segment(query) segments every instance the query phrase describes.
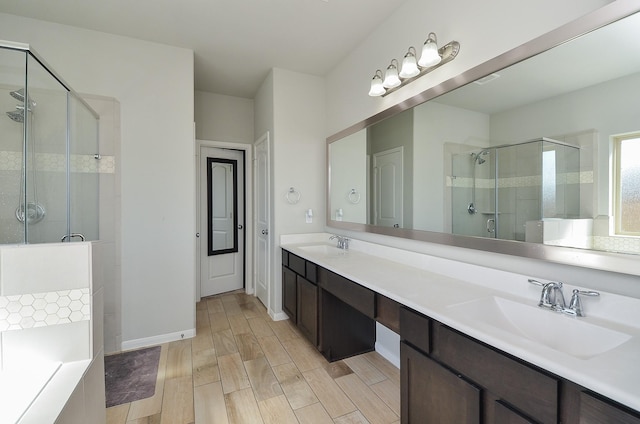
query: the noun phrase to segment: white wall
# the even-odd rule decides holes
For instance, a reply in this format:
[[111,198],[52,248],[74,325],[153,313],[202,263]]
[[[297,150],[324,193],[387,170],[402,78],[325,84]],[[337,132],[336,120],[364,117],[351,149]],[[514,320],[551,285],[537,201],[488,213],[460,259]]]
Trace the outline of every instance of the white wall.
[[[436,85],[519,45],[570,21],[609,2],[601,0],[555,2],[551,0],[532,2],[514,2],[507,0],[493,0],[489,3],[454,0],[446,2],[425,2],[421,0],[408,0],[398,11],[384,22],[356,49],[328,74],[326,79],[327,95],[327,135],[333,134],[408,98]],[[499,269],[509,270],[543,278],[560,280],[577,285],[640,297],[639,277],[589,269],[590,263],[584,261],[580,264],[586,268],[568,266],[542,261],[433,244],[371,234],[342,231],[346,235],[361,239]],[[461,43],[461,52],[454,61],[384,98],[371,98],[367,94],[371,77],[376,69],[385,67],[393,57],[400,58],[408,46],[422,42],[429,31],[435,31],[442,43],[455,39]]]
[[0,39],[29,43],[76,91],[116,98],[121,105],[122,179],[122,228],[121,240],[123,344],[127,347],[151,343],[158,337],[178,335],[195,329],[195,287],[194,278],[195,222],[194,137],[193,51],[4,14],[0,14]]
[[[255,133],[258,138],[269,130],[271,143],[271,223],[269,231],[272,252],[271,271],[271,284],[268,305],[269,311],[272,316],[282,311],[280,235],[323,231],[325,222],[325,170],[326,166],[324,132],[324,80],[320,77],[274,68],[261,86],[255,100]],[[300,193],[300,201],[296,204],[287,203],[285,196],[291,186]],[[305,211],[310,208],[314,211],[313,222],[309,224],[305,223]]]
[[[337,66],[327,76],[327,107],[328,135],[333,134],[351,125],[459,74],[504,52],[566,23],[609,2],[608,0],[570,0],[559,2],[552,0],[529,1],[495,0],[482,2],[463,0],[440,1],[408,0],[397,11],[384,22]],[[372,77],[376,69],[385,69],[393,57],[400,61],[409,46],[420,47],[430,31],[436,32],[440,44],[455,40],[461,43],[461,51],[455,60],[395,92],[383,98],[372,98],[367,95]]]
[[254,131],[254,103],[253,99],[248,99],[200,91],[195,91],[194,97],[195,105],[196,138],[200,140],[210,140],[243,143],[251,143],[255,142]]

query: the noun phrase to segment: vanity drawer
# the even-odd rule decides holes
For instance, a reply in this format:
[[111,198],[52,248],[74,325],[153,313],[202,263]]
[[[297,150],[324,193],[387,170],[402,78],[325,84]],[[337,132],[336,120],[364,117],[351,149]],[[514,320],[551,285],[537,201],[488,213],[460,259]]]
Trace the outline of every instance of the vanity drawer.
[[298,274],[304,276],[305,276],[306,260],[294,254],[290,253],[289,254],[289,265],[288,267]]
[[318,282],[318,271],[317,273],[318,266],[314,263],[308,261],[306,262],[305,271],[305,278],[309,281],[315,284],[319,283]]
[[400,334],[400,312],[401,304],[383,295],[376,293],[376,320],[380,323],[396,333]]
[[430,319],[427,317],[409,308],[401,307],[400,310],[400,331],[401,339],[407,342],[425,353],[429,354],[431,349],[430,342]]
[[375,292],[366,288],[343,277],[328,270],[325,278],[320,279],[320,287],[329,292],[341,300],[368,317],[374,319],[375,317]]
[[432,357],[445,364],[504,400],[529,416],[544,423],[558,423],[558,411],[559,381],[555,378],[526,365],[475,340],[461,334],[439,323],[434,322],[432,328]]

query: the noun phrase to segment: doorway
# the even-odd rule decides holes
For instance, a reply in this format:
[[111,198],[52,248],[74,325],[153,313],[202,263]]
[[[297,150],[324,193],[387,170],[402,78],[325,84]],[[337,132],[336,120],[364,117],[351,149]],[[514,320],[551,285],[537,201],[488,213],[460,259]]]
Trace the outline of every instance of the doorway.
[[245,151],[201,145],[199,159],[199,238],[199,298],[245,288],[245,241]]
[[404,167],[403,166],[403,147],[399,147],[373,154],[374,181],[374,225],[388,227],[403,228],[404,209],[403,202],[404,189],[403,182]]

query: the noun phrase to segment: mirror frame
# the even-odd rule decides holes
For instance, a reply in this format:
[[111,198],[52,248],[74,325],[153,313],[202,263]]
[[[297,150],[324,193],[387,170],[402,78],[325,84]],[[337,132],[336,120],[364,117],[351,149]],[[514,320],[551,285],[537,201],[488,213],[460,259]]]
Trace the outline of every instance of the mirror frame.
[[640,11],[640,5],[634,1],[617,0],[560,27],[472,68],[425,91],[403,101],[327,138],[326,156],[327,164],[326,224],[330,228],[390,236],[432,243],[541,260],[562,264],[635,275],[640,275],[637,255],[564,247],[517,241],[465,236],[452,234],[409,229],[381,227],[373,225],[332,220],[330,200],[331,187],[330,144],[372,125],[488,75],[547,51],[581,36],[634,14]]
[[[238,252],[238,212],[237,189],[238,185],[237,168],[237,160],[223,158],[207,157],[207,232],[208,238],[207,242],[208,250],[208,256],[212,256]],[[213,216],[214,203],[213,198],[213,176],[212,167],[214,163],[225,164],[232,165],[232,174],[233,202],[232,206],[233,212],[233,246],[222,249],[215,249],[213,246],[214,235]]]

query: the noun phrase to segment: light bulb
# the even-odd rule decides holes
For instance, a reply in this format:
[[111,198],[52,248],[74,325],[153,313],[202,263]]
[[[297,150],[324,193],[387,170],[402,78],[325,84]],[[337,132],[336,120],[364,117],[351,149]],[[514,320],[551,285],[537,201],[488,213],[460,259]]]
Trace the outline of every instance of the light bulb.
[[402,65],[399,76],[404,79],[413,77],[417,76],[420,72],[416,62],[415,51],[414,47],[410,47],[409,50],[404,57]]
[[430,33],[428,37],[423,46],[422,53],[418,63],[422,67],[429,67],[437,65],[442,59],[438,51],[437,40],[435,33]]
[[372,79],[369,93],[369,96],[379,96],[383,95],[386,91],[384,87],[383,88],[382,77],[382,71],[377,69],[376,73]]
[[394,88],[400,85],[401,83],[400,79],[399,79],[397,67],[394,63],[398,63],[394,58],[391,63],[387,68],[384,80],[382,84],[384,88]]

